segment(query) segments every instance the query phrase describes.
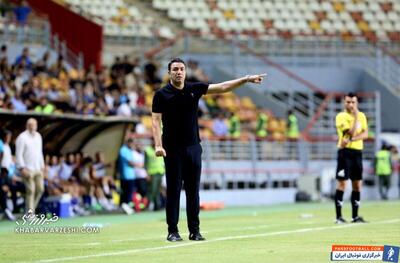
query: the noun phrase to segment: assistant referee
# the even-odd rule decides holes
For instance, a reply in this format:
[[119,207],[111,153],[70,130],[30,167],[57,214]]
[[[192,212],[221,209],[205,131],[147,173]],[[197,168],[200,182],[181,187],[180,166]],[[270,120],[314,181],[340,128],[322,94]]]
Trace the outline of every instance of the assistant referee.
[[362,177],[363,169],[362,160],[363,140],[368,137],[368,128],[366,115],[358,110],[358,97],[353,93],[348,93],[344,98],[344,111],[337,114],[336,119],[336,125],[338,137],[338,144],[337,167],[336,173],[337,185],[335,198],[336,218],[336,224],[346,223],[346,221],[342,215],[343,195],[345,190],[346,182],[349,178],[352,182],[352,191],[351,195],[352,213],[352,223],[365,223],[364,219],[358,215],[358,211],[360,204],[360,195],[362,183]]
[[[166,86],[156,92],[153,99],[152,112],[152,126],[156,155],[164,157],[166,172],[167,190],[166,213],[166,217],[168,228],[168,233],[167,240],[173,242],[182,240],[179,234],[178,228],[180,195],[183,182],[186,194],[186,202],[187,220],[189,231],[189,240],[200,241],[206,239],[200,234],[199,207],[199,190],[201,170],[201,159],[202,149],[200,144],[200,140],[198,122],[198,102],[202,95],[228,92],[237,88],[246,82],[261,83],[266,74],[256,75],[250,75],[240,78],[216,84],[196,83],[189,83],[185,82],[186,72],[186,66],[184,61],[178,58],[170,60],[168,66],[168,70],[170,81]],[[162,137],[161,134],[161,122],[162,124]]]

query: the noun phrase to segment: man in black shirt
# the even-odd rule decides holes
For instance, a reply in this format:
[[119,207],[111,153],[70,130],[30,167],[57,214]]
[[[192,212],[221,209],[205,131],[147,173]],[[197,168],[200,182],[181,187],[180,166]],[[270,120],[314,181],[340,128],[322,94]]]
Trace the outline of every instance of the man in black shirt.
[[[183,60],[177,58],[170,61],[168,65],[168,70],[170,77],[170,82],[164,87],[156,92],[153,99],[152,114],[153,138],[154,136],[156,155],[164,157],[166,171],[167,187],[167,194],[166,213],[168,228],[167,241],[182,241],[178,231],[179,208],[180,194],[183,181],[186,194],[186,205],[188,226],[190,234],[188,239],[198,241],[205,240],[200,233],[199,224],[199,190],[201,170],[201,159],[202,149],[200,145],[200,139],[197,115],[198,107],[198,102],[202,95],[229,92],[248,82],[257,83],[261,83],[266,74],[258,75],[250,75],[240,78],[216,84],[194,83],[189,83],[185,82],[186,72],[186,66]],[[161,121],[163,125],[163,132],[161,137]]]

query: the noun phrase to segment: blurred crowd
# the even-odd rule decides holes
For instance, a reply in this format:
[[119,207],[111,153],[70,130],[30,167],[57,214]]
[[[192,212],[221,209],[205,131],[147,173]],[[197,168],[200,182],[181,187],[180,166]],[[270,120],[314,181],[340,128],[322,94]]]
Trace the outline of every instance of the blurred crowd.
[[[121,147],[116,161],[109,161],[105,159],[104,153],[100,151],[91,156],[83,152],[71,152],[66,154],[37,156],[39,161],[43,158],[43,168],[29,168],[30,159],[24,161],[18,154],[18,147],[21,147],[21,133],[13,143],[12,138],[12,131],[2,130],[0,142],[0,162],[1,166],[0,185],[0,213],[3,212],[9,220],[15,220],[14,213],[27,213],[30,209],[45,213],[50,211],[54,213],[53,206],[54,199],[58,202],[62,199],[68,203],[68,216],[81,216],[101,212],[123,212],[130,214],[144,210],[159,210],[165,206],[165,191],[164,164],[162,158],[156,158],[152,146],[145,146],[137,140],[129,139]],[[29,197],[38,198],[33,204],[29,203]],[[32,144],[28,143],[24,151],[30,151]],[[25,175],[23,169],[30,169]]]
[[[92,67],[87,70],[79,70],[69,67],[61,55],[51,64],[50,52],[45,52],[42,57],[36,60],[32,59],[29,47],[25,47],[13,62],[8,61],[8,47],[4,44],[0,49],[0,109],[7,109],[16,112],[34,111],[40,113],[49,114],[70,113],[91,116],[105,116],[138,117],[140,121],[136,132],[140,134],[149,134],[151,130],[151,118],[150,111],[154,92],[168,82],[168,75],[160,76],[159,65],[157,61],[150,60],[143,62],[138,57],[130,58],[129,56],[117,57],[112,65],[97,71]],[[300,132],[288,133],[297,129],[297,120],[293,113],[288,113],[287,118],[276,118],[271,111],[257,107],[249,97],[238,97],[233,92],[220,95],[206,96],[199,101],[199,112],[201,133],[202,137],[217,137],[246,138],[250,136],[265,137],[270,136],[274,139],[283,139],[287,137],[298,137]],[[187,64],[187,81],[199,81],[208,82],[209,80],[197,61],[189,60]]]

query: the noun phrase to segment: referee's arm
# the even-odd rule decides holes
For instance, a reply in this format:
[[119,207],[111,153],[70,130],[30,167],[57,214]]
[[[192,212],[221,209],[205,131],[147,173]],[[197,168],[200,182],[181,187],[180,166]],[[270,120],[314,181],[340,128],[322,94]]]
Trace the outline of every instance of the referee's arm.
[[351,137],[351,139],[352,141],[363,140],[368,138],[368,128],[366,128],[366,129],[362,131],[362,132]]
[[262,79],[268,74],[261,74],[257,75],[248,75],[244,77],[219,83],[214,84],[210,84],[208,89],[207,94],[213,94],[229,92],[248,82],[256,83],[260,83],[264,80]]

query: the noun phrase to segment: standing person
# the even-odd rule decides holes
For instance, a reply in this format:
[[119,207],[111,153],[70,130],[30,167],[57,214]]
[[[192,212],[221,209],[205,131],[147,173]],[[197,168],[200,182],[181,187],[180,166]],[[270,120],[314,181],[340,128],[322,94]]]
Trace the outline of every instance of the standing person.
[[[152,112],[152,123],[153,135],[155,143],[155,151],[157,156],[164,156],[166,172],[167,190],[166,219],[168,226],[168,233],[167,240],[172,242],[177,241],[182,241],[178,231],[179,210],[180,196],[183,181],[185,184],[187,217],[189,232],[189,239],[197,241],[206,240],[200,233],[199,208],[199,191],[201,168],[201,159],[202,149],[200,145],[200,139],[197,115],[199,98],[206,94],[211,94],[222,93],[231,91],[248,82],[257,83],[261,83],[265,74],[261,75],[252,75],[216,84],[194,83],[189,83],[185,82],[186,72],[186,66],[184,61],[178,58],[170,60],[168,66],[168,70],[170,81],[166,86],[156,92],[153,99]],[[163,132],[161,137],[161,122],[163,126]]]
[[134,213],[128,204],[132,201],[132,196],[135,189],[135,164],[133,159],[133,155],[134,143],[133,139],[129,138],[123,146],[119,149],[118,165],[121,183],[122,194],[121,197],[121,206],[124,211],[128,214]]
[[296,140],[299,138],[299,134],[298,121],[296,116],[293,112],[293,110],[289,110],[287,113],[287,136],[289,139]]
[[335,198],[336,216],[336,224],[345,223],[347,222],[342,216],[341,212],[343,201],[343,195],[345,190],[346,182],[349,178],[352,182],[352,192],[351,196],[352,212],[352,223],[365,223],[364,219],[358,215],[358,211],[360,204],[360,196],[362,181],[362,175],[363,171],[362,160],[363,140],[368,137],[368,128],[366,115],[358,110],[358,97],[353,93],[349,93],[344,98],[344,111],[337,114],[336,119],[336,125],[338,137],[338,145],[337,170],[336,172],[337,186]]
[[256,134],[257,138],[263,138],[267,137],[268,133],[267,130],[268,120],[268,116],[262,109],[258,109],[256,125]]
[[145,162],[145,158],[143,150],[142,145],[136,141],[134,145],[135,145],[133,151],[132,150],[133,156],[133,160],[135,164],[135,174],[136,180],[135,178],[136,193],[135,198],[136,196],[135,208],[137,211],[142,210],[146,207],[147,207],[148,201],[147,197],[148,193],[148,184],[147,186],[148,179],[148,175],[146,170],[144,167]]
[[232,140],[233,139],[237,139],[240,137],[241,133],[241,125],[240,120],[238,116],[235,112],[231,112],[231,114],[229,120],[229,134]]
[[390,188],[390,182],[392,173],[392,169],[391,154],[389,150],[391,148],[384,144],[383,144],[381,148],[381,150],[376,153],[374,163],[374,167],[375,173],[378,178],[379,182],[379,192],[383,200],[387,200],[388,198],[388,192]]
[[16,140],[16,163],[24,182],[26,189],[26,208],[27,212],[34,212],[44,191],[44,169],[45,167],[43,153],[43,145],[42,136],[37,131],[37,121],[33,118],[29,118],[26,124],[26,130],[19,135]]
[[154,144],[154,140],[152,145],[145,147],[145,168],[150,178],[150,188],[149,197],[150,205],[153,209],[155,211],[159,210],[161,206],[160,197],[162,178],[164,176],[165,172],[164,160],[161,158],[156,156],[155,151]]
[[2,132],[2,136],[1,140],[2,142],[2,146],[0,146],[0,151],[1,155],[0,159],[1,163],[1,167],[7,169],[8,175],[10,177],[12,177],[12,173],[11,168],[14,164],[13,161],[12,152],[10,146],[12,135],[11,131],[7,130],[3,130]]

